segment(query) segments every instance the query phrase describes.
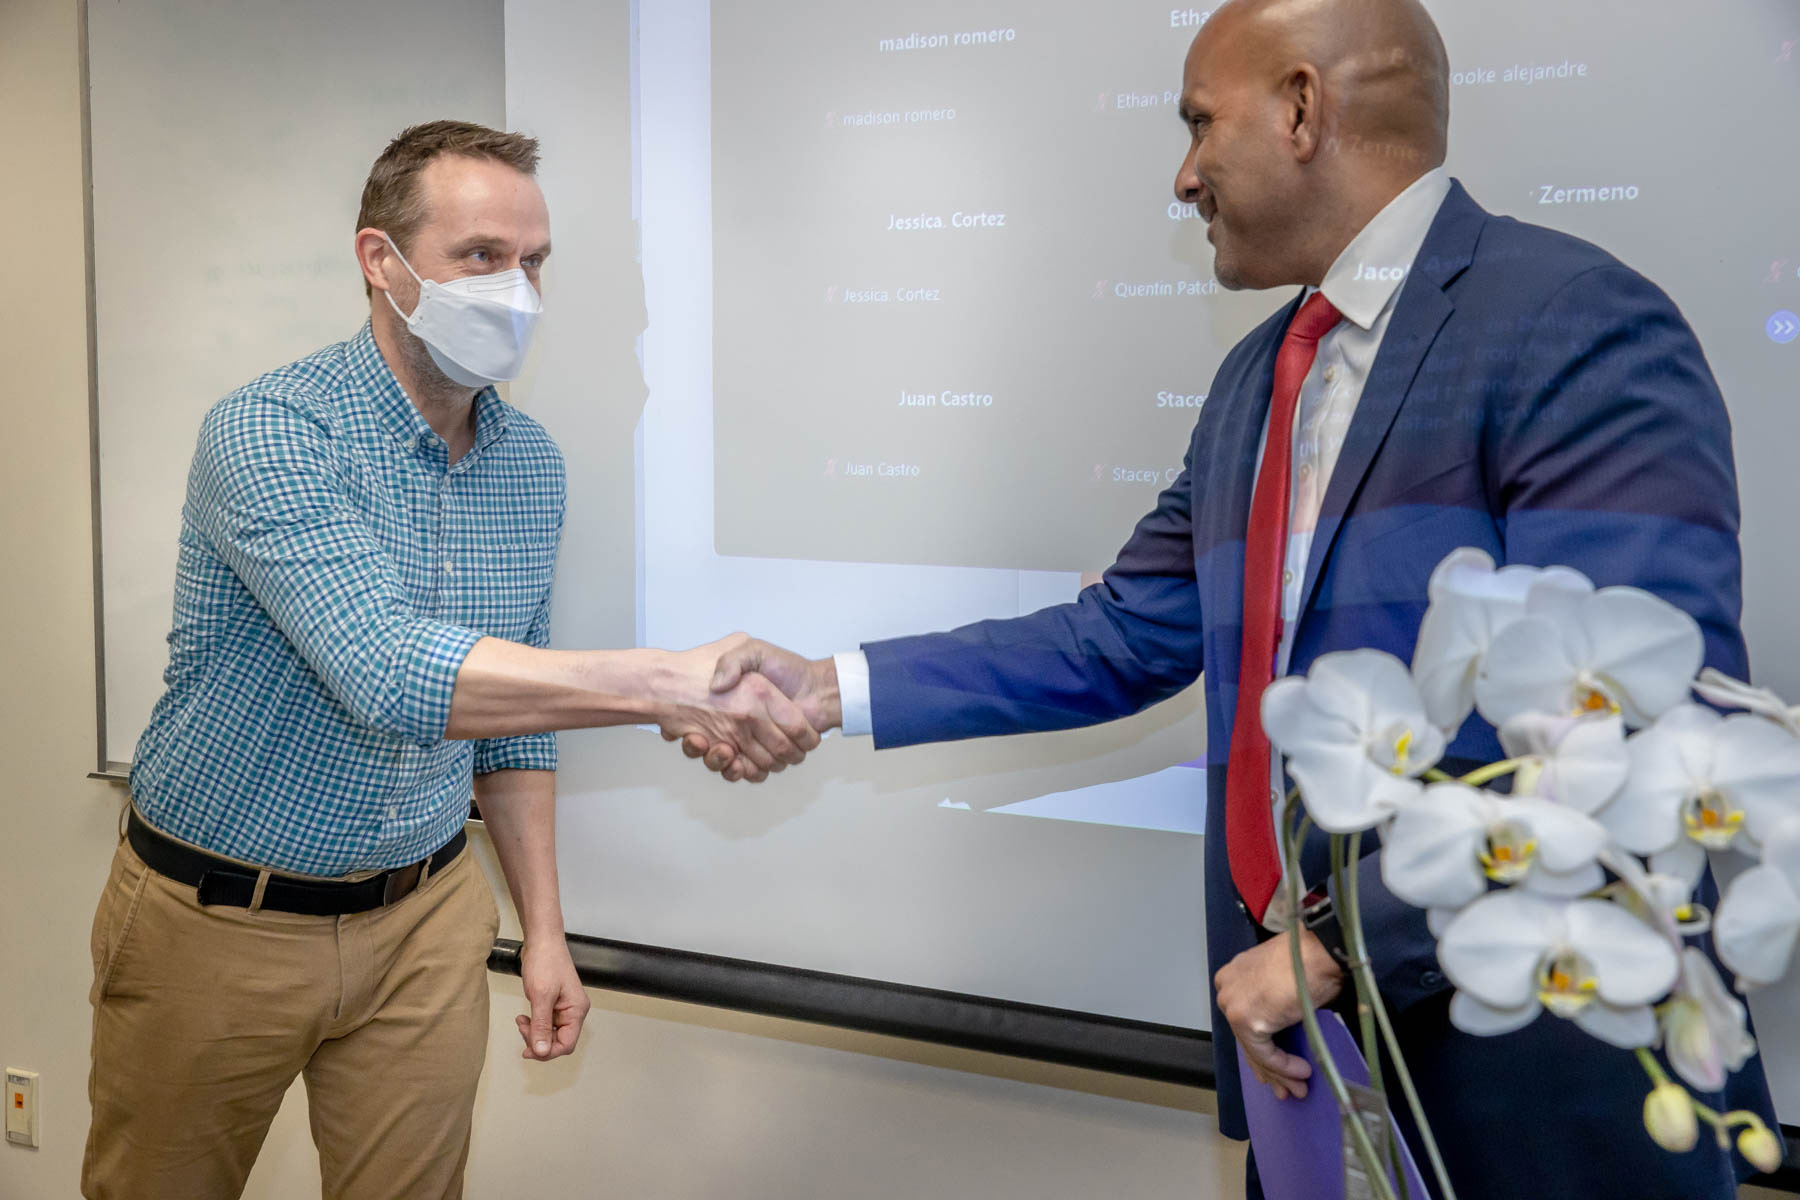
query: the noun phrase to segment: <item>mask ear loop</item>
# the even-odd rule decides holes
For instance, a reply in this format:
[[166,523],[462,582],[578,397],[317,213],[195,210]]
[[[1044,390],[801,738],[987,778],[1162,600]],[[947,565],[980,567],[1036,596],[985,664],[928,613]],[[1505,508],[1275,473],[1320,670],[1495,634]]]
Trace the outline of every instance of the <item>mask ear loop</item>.
[[[381,231],[381,235],[388,244],[400,262],[420,286],[420,304],[424,300],[423,287],[425,282],[410,265],[393,240],[385,231]],[[384,288],[384,295],[395,312],[411,328],[413,317],[400,310],[389,291]],[[415,316],[419,306],[415,304]]]

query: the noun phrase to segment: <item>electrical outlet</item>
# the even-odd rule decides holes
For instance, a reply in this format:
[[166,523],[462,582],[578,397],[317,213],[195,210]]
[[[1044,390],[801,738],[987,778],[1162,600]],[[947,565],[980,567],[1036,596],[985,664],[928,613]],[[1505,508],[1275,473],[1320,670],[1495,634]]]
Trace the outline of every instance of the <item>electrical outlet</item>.
[[6,1067],[4,1100],[6,1139],[9,1144],[35,1148],[39,1146],[38,1123],[38,1072]]

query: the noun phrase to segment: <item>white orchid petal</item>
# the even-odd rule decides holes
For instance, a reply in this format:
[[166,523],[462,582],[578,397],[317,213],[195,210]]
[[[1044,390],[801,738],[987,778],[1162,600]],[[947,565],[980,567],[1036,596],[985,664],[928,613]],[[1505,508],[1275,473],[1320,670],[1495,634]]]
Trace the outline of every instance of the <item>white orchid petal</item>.
[[1508,720],[1499,728],[1498,733],[1502,749],[1508,757],[1549,756],[1575,722],[1576,718],[1543,712],[1532,711],[1518,714]]
[[1779,980],[1787,971],[1796,936],[1800,934],[1800,895],[1783,871],[1766,863],[1746,870],[1731,883],[1721,900],[1713,924],[1715,944],[1721,960],[1740,977],[1740,983],[1768,984]]
[[1487,616],[1475,605],[1434,601],[1422,618],[1411,668],[1426,712],[1434,724],[1445,729],[1458,729],[1474,709],[1474,681],[1488,641]]
[[1569,898],[1585,896],[1597,891],[1605,885],[1605,873],[1597,863],[1591,861],[1566,872],[1558,872],[1540,868],[1532,871],[1523,881],[1522,886],[1541,895]]
[[1366,729],[1378,713],[1420,709],[1416,688],[1406,667],[1396,658],[1382,651],[1365,649],[1327,653],[1315,660],[1306,678],[1314,704],[1323,712],[1350,717]]
[[1565,916],[1569,945],[1590,963],[1594,971],[1600,999],[1619,1007],[1648,1003],[1665,995],[1674,984],[1679,968],[1678,954],[1667,939],[1621,905],[1604,900],[1578,900],[1570,904]]
[[1543,866],[1554,872],[1569,872],[1593,861],[1607,841],[1607,831],[1599,822],[1571,808],[1535,797],[1520,797],[1504,803],[1504,811],[1523,819],[1533,830],[1537,843],[1537,857]]
[[1746,829],[1758,841],[1763,841],[1783,818],[1800,814],[1800,741],[1782,728],[1756,716],[1736,715],[1724,719],[1717,728],[1716,756],[1711,783],[1746,813]]
[[1475,707],[1489,723],[1500,726],[1517,715],[1530,711],[1560,712],[1567,706],[1569,689],[1580,670],[1566,652],[1561,630],[1547,619],[1528,617],[1515,621],[1497,633],[1485,656],[1475,684]]
[[1717,716],[1697,706],[1681,706],[1650,727],[1631,736],[1625,744],[1630,773],[1617,793],[1596,815],[1614,839],[1627,849],[1639,854],[1655,854],[1682,840],[1681,806],[1705,784],[1694,777],[1710,774],[1711,746],[1716,733]]
[[1559,803],[1590,815],[1596,812],[1618,793],[1628,776],[1630,768],[1622,721],[1616,714],[1603,717],[1574,720],[1556,747],[1540,786]]
[[1762,845],[1762,864],[1780,871],[1800,895],[1800,816],[1790,816],[1775,825]]
[[[1428,582],[1427,594],[1432,602],[1450,598],[1466,598],[1471,592],[1484,587],[1495,572],[1495,562],[1486,551],[1472,547],[1460,547],[1447,554],[1433,570]],[[1523,596],[1518,597],[1522,608]]]
[[1393,811],[1388,785],[1399,781],[1368,758],[1357,746],[1326,746],[1291,752],[1287,770],[1299,787],[1307,812],[1319,827],[1331,833],[1352,833],[1372,828]]
[[1650,869],[1654,875],[1673,877],[1685,885],[1684,900],[1698,885],[1708,864],[1705,849],[1690,838],[1683,837],[1670,847],[1651,856]]
[[1532,575],[1526,598],[1540,589],[1547,589],[1538,596],[1540,607],[1548,594],[1548,589],[1557,589],[1580,596],[1594,594],[1595,586],[1587,576],[1571,567],[1555,565],[1539,569],[1512,567],[1503,568],[1501,574],[1515,570],[1532,570]]
[[1459,991],[1452,998],[1449,1015],[1453,1025],[1463,1032],[1476,1036],[1495,1036],[1513,1032],[1530,1024],[1540,1015],[1542,1009],[1534,994],[1526,1003],[1515,1007],[1503,1008],[1489,1005],[1469,993]]
[[1264,690],[1261,702],[1261,717],[1264,730],[1271,744],[1284,750],[1288,745],[1318,739],[1319,733],[1317,727],[1321,719],[1313,710],[1308,698],[1306,678],[1298,676],[1285,676],[1275,680]]
[[1633,1049],[1654,1044],[1658,1032],[1655,1014],[1648,1005],[1639,1005],[1616,1007],[1600,1001],[1585,1007],[1573,1017],[1574,1022],[1587,1033],[1620,1048]]
[[1496,570],[1491,557],[1481,550],[1464,546],[1444,558],[1434,570],[1428,586],[1429,604],[1416,641],[1412,667],[1427,713],[1439,727],[1455,732],[1473,710],[1475,681],[1488,648],[1499,631],[1525,615],[1526,595],[1540,582],[1592,592],[1585,578],[1565,568],[1541,569],[1517,564]]
[[1746,710],[1771,721],[1795,735],[1800,737],[1800,707],[1790,706],[1779,696],[1769,689],[1759,688],[1725,675],[1715,668],[1708,667],[1702,671],[1693,686],[1694,692],[1715,705]]
[[1460,908],[1448,907],[1435,907],[1427,909],[1427,928],[1433,937],[1441,939],[1448,926],[1460,913]]
[[1573,645],[1585,649],[1589,643],[1583,627],[1589,604],[1596,592],[1592,582],[1576,573],[1573,580],[1563,577],[1535,578],[1526,597],[1526,616],[1545,620],[1565,631],[1575,632],[1579,635]]
[[1596,592],[1585,604],[1584,627],[1591,641],[1594,658],[1592,668],[1619,686],[1621,694],[1616,696],[1627,725],[1644,726],[1667,710],[1685,701],[1704,657],[1704,640],[1698,624],[1689,613],[1644,590],[1626,587],[1609,587]]
[[1381,844],[1381,869],[1383,881],[1392,893],[1415,907],[1462,907],[1486,892],[1488,883],[1477,858],[1486,825],[1485,809],[1477,802],[1475,789],[1459,784],[1438,784],[1425,789],[1420,799],[1399,809]]
[[1723,1087],[1727,1074],[1740,1068],[1756,1048],[1748,1032],[1745,1006],[1730,994],[1712,961],[1698,949],[1690,946],[1682,951],[1680,980],[1676,992],[1662,1014],[1664,1046],[1671,1065],[1689,1084],[1703,1091],[1715,1091]]
[[1409,777],[1422,773],[1443,754],[1444,736],[1428,719],[1408,669],[1390,654],[1372,650],[1327,653],[1315,661],[1304,680],[1292,679],[1274,684],[1264,692],[1262,719],[1271,740],[1286,756],[1288,772],[1300,786],[1309,813],[1321,828],[1336,834],[1373,828],[1419,792],[1419,786]]
[[1515,1010],[1535,994],[1537,969],[1544,956],[1563,934],[1560,905],[1522,891],[1503,891],[1484,896],[1461,911],[1447,926],[1439,942],[1439,962],[1445,974],[1458,988],[1495,1007]]

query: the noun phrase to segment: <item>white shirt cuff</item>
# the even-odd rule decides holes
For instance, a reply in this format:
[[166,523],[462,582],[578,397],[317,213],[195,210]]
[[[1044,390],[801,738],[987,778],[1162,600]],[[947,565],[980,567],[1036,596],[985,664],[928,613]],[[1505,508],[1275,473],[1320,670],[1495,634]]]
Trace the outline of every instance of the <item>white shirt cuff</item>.
[[840,694],[841,718],[841,733],[846,736],[872,735],[872,716],[868,662],[865,654],[859,650],[833,655]]

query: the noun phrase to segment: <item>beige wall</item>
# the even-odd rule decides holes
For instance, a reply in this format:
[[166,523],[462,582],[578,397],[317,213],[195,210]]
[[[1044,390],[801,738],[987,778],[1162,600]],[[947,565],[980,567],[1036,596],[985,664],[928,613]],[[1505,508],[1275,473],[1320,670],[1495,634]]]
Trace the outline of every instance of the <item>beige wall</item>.
[[[516,980],[494,979],[494,1040],[477,1115],[470,1194],[704,1198],[991,1196],[1142,1197],[1238,1194],[1239,1149],[1213,1135],[1203,1093],[691,1007],[599,994],[580,1054],[548,1068],[519,1061],[511,1018],[521,1007]],[[86,1123],[88,924],[113,846],[122,789],[84,777],[94,763],[94,657],[78,22],[75,0],[0,0],[0,121],[10,162],[0,204],[12,278],[0,294],[0,361],[7,366],[0,440],[0,798],[0,1060],[42,1072],[42,1149],[0,1148],[0,1200],[73,1197]],[[297,1091],[272,1132],[248,1194],[260,1198],[317,1196],[317,1173]]]

